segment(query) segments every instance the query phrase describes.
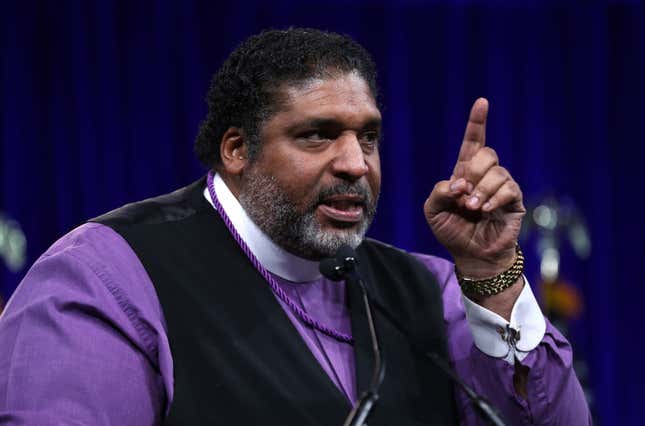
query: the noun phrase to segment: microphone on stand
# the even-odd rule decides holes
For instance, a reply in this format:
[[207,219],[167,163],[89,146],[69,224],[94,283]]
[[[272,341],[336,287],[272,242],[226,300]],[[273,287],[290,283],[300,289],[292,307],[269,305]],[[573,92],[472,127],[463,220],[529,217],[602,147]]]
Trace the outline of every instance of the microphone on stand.
[[366,311],[373,353],[375,361],[372,378],[369,387],[362,395],[345,420],[343,426],[363,426],[379,396],[378,392],[385,376],[385,360],[379,344],[373,314],[365,285],[360,276],[357,269],[357,256],[353,249],[346,245],[342,245],[337,252],[335,258],[328,258],[320,262],[319,270],[324,276],[333,281],[340,281],[345,279],[348,285],[358,285],[361,290],[364,306]]
[[370,301],[400,333],[404,335],[414,351],[429,359],[448,377],[464,391],[471,401],[482,419],[488,424],[494,426],[502,426],[506,425],[494,407],[483,397],[477,393],[459,377],[444,358],[434,352],[429,352],[423,348],[413,339],[399,322],[377,301],[369,297],[364,283],[358,274],[356,267],[358,261],[355,251],[350,247],[345,245],[340,247],[336,254],[335,258],[324,259],[320,264],[320,272],[327,278],[333,281],[347,280],[349,286],[355,283],[360,286],[368,318],[371,338],[376,361],[372,381],[368,390],[364,393],[359,402],[350,413],[343,426],[363,425],[372,407],[378,398],[378,390],[384,378],[385,366],[381,350],[378,343]]

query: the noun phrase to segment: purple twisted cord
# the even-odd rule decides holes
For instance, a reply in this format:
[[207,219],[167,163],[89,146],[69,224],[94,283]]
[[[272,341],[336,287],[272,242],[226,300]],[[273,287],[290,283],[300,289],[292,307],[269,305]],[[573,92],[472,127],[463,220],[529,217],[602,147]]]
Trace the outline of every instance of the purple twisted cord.
[[353,344],[354,340],[352,336],[338,331],[321,323],[313,318],[297,305],[283,290],[272,275],[263,267],[236,230],[233,225],[218,199],[216,194],[213,181],[214,177],[213,172],[209,171],[207,178],[208,189],[214,206],[224,222],[226,226],[242,250],[249,259],[253,265],[267,282],[274,293],[281,300],[307,325],[316,329],[325,334],[342,342]]

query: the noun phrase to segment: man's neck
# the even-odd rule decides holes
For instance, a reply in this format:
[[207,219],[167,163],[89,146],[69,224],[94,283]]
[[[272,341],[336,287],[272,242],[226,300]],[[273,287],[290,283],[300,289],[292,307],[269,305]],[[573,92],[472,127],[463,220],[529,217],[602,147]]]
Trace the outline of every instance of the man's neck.
[[[272,273],[290,281],[297,282],[311,281],[321,278],[317,262],[301,258],[288,252],[274,243],[251,219],[219,174],[214,176],[214,187],[216,195],[225,212],[231,221],[235,229],[256,257],[265,268]],[[213,204],[208,188],[204,188],[204,196],[212,206]]]

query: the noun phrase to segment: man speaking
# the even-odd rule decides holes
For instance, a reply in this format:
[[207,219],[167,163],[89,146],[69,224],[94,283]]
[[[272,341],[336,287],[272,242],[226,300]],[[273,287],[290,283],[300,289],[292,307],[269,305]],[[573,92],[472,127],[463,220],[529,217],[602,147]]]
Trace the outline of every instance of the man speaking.
[[309,29],[264,32],[246,40],[231,54],[214,77],[208,96],[209,111],[195,143],[196,153],[209,170],[208,176],[170,194],[130,204],[94,219],[61,238],[33,266],[12,297],[0,321],[0,424],[175,425],[238,424],[304,425],[341,425],[369,383],[375,359],[365,309],[358,286],[329,280],[319,273],[319,262],[347,245],[357,250],[358,267],[374,306],[374,324],[388,369],[369,417],[369,425],[418,425],[483,424],[473,405],[426,353],[448,360],[462,379],[493,403],[508,424],[588,424],[590,416],[572,365],[572,352],[566,340],[544,319],[522,274],[523,257],[517,241],[524,210],[521,190],[484,139],[488,102],[482,98],[474,102],[452,176],[436,184],[423,207],[430,229],[452,256],[453,263],[429,255],[411,254],[364,236],[375,213],[379,194],[381,125],[375,67],[367,51],[346,36]]

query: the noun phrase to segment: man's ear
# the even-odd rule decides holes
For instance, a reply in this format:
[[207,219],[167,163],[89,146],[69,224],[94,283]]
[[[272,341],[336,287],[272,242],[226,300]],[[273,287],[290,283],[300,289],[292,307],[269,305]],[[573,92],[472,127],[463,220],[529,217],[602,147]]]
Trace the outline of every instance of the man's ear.
[[234,176],[239,176],[248,162],[248,152],[246,139],[241,128],[231,127],[223,134],[220,146],[220,156],[222,163],[223,171],[228,174]]

